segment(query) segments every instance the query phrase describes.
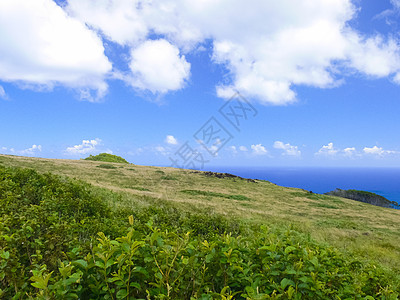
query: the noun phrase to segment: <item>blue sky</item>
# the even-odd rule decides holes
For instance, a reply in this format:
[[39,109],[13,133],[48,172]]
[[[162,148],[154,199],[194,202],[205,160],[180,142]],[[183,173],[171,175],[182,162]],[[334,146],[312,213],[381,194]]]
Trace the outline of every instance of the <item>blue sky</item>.
[[[199,1],[195,5],[183,0],[154,1],[116,0],[103,1],[75,0],[53,2],[49,0],[3,0],[0,6],[0,153],[51,158],[80,159],[103,151],[123,156],[132,163],[148,165],[171,165],[172,161],[180,160],[178,167],[230,166],[400,166],[400,56],[399,21],[400,2],[393,0],[279,1],[255,1],[251,7],[244,1]],[[239,103],[252,110],[246,118],[241,118],[239,128],[235,128],[219,111],[223,105],[235,107]],[[204,133],[207,129],[217,132],[206,142]],[[207,123],[213,117],[218,123]],[[224,140],[224,133],[229,135],[229,140]]]

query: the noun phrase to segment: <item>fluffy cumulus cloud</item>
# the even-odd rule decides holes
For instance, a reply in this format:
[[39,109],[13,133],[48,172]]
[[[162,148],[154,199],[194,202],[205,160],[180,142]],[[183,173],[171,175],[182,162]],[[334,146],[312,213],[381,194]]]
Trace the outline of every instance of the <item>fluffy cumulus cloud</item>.
[[332,142],[331,142],[326,145],[322,146],[317,153],[314,154],[318,155],[331,156],[335,156],[339,151],[338,149],[334,148],[334,146]]
[[79,155],[93,153],[97,151],[98,151],[98,146],[101,145],[102,140],[98,138],[91,140],[83,140],[81,144],[72,146],[66,148],[65,153],[71,155]]
[[[189,65],[178,51],[196,51],[198,45],[207,40],[213,41],[212,59],[216,63],[225,65],[231,82],[216,85],[217,94],[221,97],[230,97],[237,90],[247,97],[256,99],[263,103],[284,104],[296,101],[296,96],[293,87],[297,85],[305,85],[323,88],[334,86],[340,82],[340,70],[353,69],[361,73],[378,77],[393,76],[396,83],[399,77],[400,63],[398,42],[393,38],[379,35],[365,36],[351,28],[348,24],[355,17],[358,8],[349,0],[331,0],[327,1],[311,0],[258,1],[251,4],[242,0],[197,1],[179,0],[152,0],[148,1],[130,0],[69,0],[66,9],[73,16],[104,34],[106,38],[120,44],[132,47],[132,71],[137,73],[133,85],[142,89],[167,91],[179,89],[189,73]],[[178,70],[171,75],[168,82],[153,72],[141,69],[150,56],[155,57],[155,66],[178,66]],[[169,45],[165,42],[163,46],[168,50],[170,59],[160,57],[156,50],[143,54],[140,50],[157,45],[147,41],[149,35],[154,33],[168,40]],[[398,0],[392,0],[393,5],[397,6]]]
[[283,155],[294,156],[301,156],[301,151],[297,149],[299,148],[297,146],[293,146],[288,143],[286,144],[280,141],[276,141],[274,144],[274,148],[277,149],[283,150]]
[[348,34],[348,56],[350,60],[350,65],[364,74],[375,77],[386,77],[393,73],[395,82],[400,70],[399,43],[393,39],[384,39],[384,37],[377,35],[370,38],[364,38],[353,32]]
[[[104,80],[105,76],[111,69],[111,64],[105,55],[102,41],[95,32],[91,31],[83,24],[77,20],[68,16],[63,9],[51,0],[1,0],[0,8],[0,80],[12,82],[18,82],[30,86],[51,87],[60,84],[80,90],[82,96],[90,100],[103,95],[107,89],[107,85]],[[96,91],[92,97],[90,91]]]
[[[212,45],[211,62],[224,66],[227,73],[222,82],[215,82],[217,95],[228,99],[236,90],[246,97],[264,103],[280,105],[296,101],[295,87],[301,85],[323,88],[332,87],[341,83],[344,76],[357,72],[373,77],[388,77],[400,85],[400,65],[399,42],[395,36],[385,36],[377,33],[365,35],[352,28],[349,21],[356,19],[358,7],[350,0],[307,0],[255,1],[250,4],[243,0],[192,1],[186,0],[66,0],[63,9],[50,0],[2,0],[0,4],[0,35],[3,40],[0,44],[0,79],[10,81],[22,81],[39,84],[61,83],[70,86],[82,88],[82,97],[90,98],[90,88],[104,93],[107,88],[104,78],[111,68],[99,35],[129,49],[126,72],[113,77],[123,79],[135,88],[162,94],[183,88],[190,75],[190,64],[184,54],[198,52],[209,41]],[[398,0],[391,0],[394,6],[398,8]]]
[[177,139],[175,137],[171,135],[167,135],[165,141],[168,144],[173,145],[177,145],[178,143]]
[[142,5],[147,5],[147,3],[143,3],[143,1],[131,0],[101,1],[103,0],[86,1],[76,0],[69,0],[66,9],[71,15],[80,20],[99,30],[110,40],[123,45],[133,45],[144,39],[147,35],[149,29],[144,18],[143,12],[144,10],[139,7]]
[[185,57],[180,55],[178,48],[164,39],[160,39],[158,40],[150,40],[145,42],[131,51],[131,57],[130,68],[132,72],[132,76],[128,76],[127,81],[134,87],[144,90],[148,90],[154,93],[165,93],[169,91],[178,90],[182,88],[190,75],[190,64],[186,61]]
[[268,154],[268,152],[266,148],[261,144],[259,144],[253,145],[255,144],[251,145],[251,149],[253,150],[253,154],[258,155],[264,155]]
[[364,147],[363,152],[368,155],[372,155],[381,157],[385,155],[391,154],[395,154],[398,152],[391,150],[385,150],[381,147],[380,147],[375,146],[370,148],[368,147]]

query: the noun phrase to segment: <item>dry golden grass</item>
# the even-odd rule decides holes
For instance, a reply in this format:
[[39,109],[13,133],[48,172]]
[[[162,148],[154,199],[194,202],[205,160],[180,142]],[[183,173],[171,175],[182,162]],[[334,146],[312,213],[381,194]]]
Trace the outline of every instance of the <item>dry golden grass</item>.
[[[136,201],[146,202],[146,199],[157,199],[169,202],[184,210],[206,210],[228,216],[233,216],[251,222],[270,224],[293,224],[297,229],[310,234],[313,238],[377,261],[393,269],[400,270],[400,211],[378,207],[342,198],[315,194],[299,189],[281,187],[266,181],[251,182],[237,178],[219,178],[207,176],[203,172],[161,167],[152,167],[81,160],[72,160],[32,158],[0,155],[0,164],[8,166],[32,168],[40,172],[50,172],[83,180],[97,186],[119,192],[123,195],[121,203],[112,203],[118,206],[132,206]],[[105,164],[113,166],[109,169],[104,168]]]

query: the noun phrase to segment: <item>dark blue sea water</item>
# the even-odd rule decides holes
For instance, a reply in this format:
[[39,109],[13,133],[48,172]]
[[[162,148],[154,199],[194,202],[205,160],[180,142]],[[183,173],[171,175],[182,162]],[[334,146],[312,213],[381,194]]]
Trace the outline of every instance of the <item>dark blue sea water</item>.
[[267,180],[281,186],[300,188],[318,193],[324,193],[338,188],[343,189],[354,189],[372,192],[380,195],[392,201],[400,202],[400,168],[339,168],[331,167],[327,168],[311,167],[210,167],[210,171],[231,173],[243,177],[247,178]]

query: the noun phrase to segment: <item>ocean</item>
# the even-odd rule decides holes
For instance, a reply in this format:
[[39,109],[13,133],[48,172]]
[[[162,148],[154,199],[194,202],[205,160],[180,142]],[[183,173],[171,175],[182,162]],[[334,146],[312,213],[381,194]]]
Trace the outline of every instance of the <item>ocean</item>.
[[367,191],[375,193],[384,197],[391,201],[395,201],[400,204],[400,168],[361,168],[317,167],[209,167],[207,170],[217,172],[225,172],[246,178],[266,180],[281,186],[299,188],[311,191],[315,193],[323,193],[331,191],[337,188],[344,189],[353,189]]

